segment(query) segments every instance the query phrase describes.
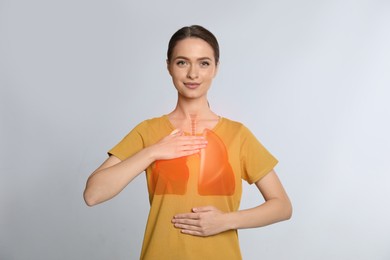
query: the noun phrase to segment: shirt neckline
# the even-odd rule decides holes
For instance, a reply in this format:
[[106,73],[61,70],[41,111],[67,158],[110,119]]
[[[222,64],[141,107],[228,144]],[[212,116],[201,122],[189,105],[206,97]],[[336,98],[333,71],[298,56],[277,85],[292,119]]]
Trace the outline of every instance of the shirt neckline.
[[[218,121],[212,129],[204,128],[210,130],[214,132],[217,130],[224,120],[224,118],[222,116],[218,116]],[[166,114],[165,113],[162,117],[166,122],[169,127],[172,131],[176,129],[174,125],[173,125],[169,119],[168,115]],[[192,134],[188,132],[184,132],[186,136],[187,135],[191,135]],[[201,135],[204,133],[196,133],[196,135]]]

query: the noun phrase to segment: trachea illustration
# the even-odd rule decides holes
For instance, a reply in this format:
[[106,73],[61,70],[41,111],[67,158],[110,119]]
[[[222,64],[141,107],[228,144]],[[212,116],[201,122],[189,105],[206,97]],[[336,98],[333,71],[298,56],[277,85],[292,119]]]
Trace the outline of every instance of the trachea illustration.
[[193,136],[196,135],[197,131],[197,115],[195,114],[190,114],[191,126],[191,133]]

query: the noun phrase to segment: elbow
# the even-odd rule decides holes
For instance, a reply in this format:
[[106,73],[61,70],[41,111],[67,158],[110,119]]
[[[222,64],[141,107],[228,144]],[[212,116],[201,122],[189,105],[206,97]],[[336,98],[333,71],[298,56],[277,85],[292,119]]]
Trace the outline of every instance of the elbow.
[[84,192],[83,197],[85,202],[87,206],[91,207],[96,205],[100,203],[98,201],[96,197],[92,194],[86,189]]
[[292,209],[290,209],[288,212],[287,211],[285,215],[284,218],[285,221],[291,219],[292,215]]
[[87,206],[91,207],[96,205],[102,202],[98,187],[91,182],[90,177],[87,181],[85,189],[83,193],[83,198]]
[[287,198],[282,198],[284,199],[279,199],[275,201],[277,203],[275,207],[276,221],[277,222],[285,221],[291,219],[293,211],[292,205],[289,199]]
[[293,212],[293,208],[291,203],[290,200],[288,200],[284,203],[285,205],[283,207],[283,220],[287,220],[291,219]]
[[84,199],[84,200],[87,206],[92,207],[96,205],[97,203],[94,202],[85,198]]

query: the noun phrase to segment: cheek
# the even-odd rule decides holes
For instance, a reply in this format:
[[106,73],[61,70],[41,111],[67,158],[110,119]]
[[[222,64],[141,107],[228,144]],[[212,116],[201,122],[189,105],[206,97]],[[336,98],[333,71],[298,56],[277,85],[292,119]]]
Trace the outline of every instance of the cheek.
[[174,72],[176,71],[172,71],[171,70],[170,75],[173,81],[176,81],[180,78],[178,74],[176,73]]
[[205,80],[206,78],[211,81],[215,77],[216,73],[215,70],[209,70],[211,71],[207,71],[204,75]]
[[185,70],[174,69],[170,71],[170,74],[172,78],[181,78],[186,76],[186,74]]

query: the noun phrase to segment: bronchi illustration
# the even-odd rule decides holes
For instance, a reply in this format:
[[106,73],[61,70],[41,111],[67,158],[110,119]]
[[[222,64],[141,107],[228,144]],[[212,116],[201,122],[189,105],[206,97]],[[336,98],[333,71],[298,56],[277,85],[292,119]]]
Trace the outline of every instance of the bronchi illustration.
[[[207,147],[200,151],[199,157],[198,188],[198,194],[203,196],[212,195],[233,195],[235,188],[235,181],[233,171],[228,159],[228,155],[226,147],[218,135],[206,128],[203,133],[208,142]],[[160,160],[155,162],[151,176],[151,188],[155,195],[171,194],[182,195],[186,193],[190,171],[187,164],[188,157],[181,157],[176,159],[166,160]],[[196,136],[197,130],[197,119],[196,115],[190,115],[191,129],[191,134]]]

